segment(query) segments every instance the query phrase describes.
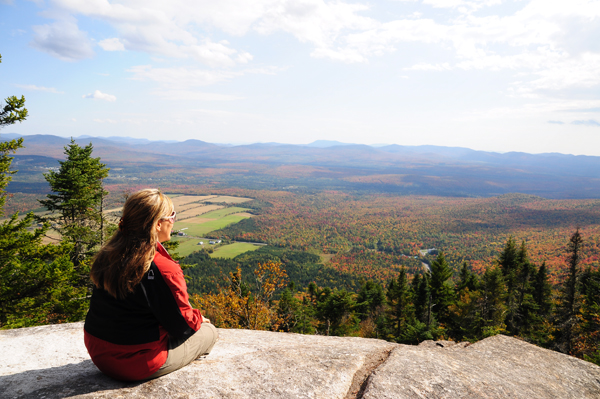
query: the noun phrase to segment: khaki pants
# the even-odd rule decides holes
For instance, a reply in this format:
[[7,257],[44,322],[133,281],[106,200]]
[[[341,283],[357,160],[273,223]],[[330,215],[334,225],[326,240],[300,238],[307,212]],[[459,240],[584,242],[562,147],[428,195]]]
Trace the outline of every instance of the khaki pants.
[[167,360],[158,371],[151,375],[148,379],[153,379],[172,372],[185,366],[200,356],[209,354],[213,347],[218,337],[218,333],[215,327],[211,324],[206,322],[201,324],[201,328],[183,343],[174,348],[169,348]]

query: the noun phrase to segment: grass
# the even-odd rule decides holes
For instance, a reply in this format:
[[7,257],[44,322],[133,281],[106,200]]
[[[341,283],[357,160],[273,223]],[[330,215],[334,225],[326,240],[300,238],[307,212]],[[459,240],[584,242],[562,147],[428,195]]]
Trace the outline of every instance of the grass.
[[235,214],[231,214],[220,218],[215,220],[208,220],[203,223],[187,223],[184,221],[178,223],[176,229],[180,230],[183,228],[188,228],[182,231],[188,235],[193,236],[203,237],[208,233],[225,227],[231,224],[236,223],[244,219],[248,218],[248,216],[239,215]]
[[[218,258],[232,258],[243,253],[256,250],[261,247],[257,245],[248,243],[232,243],[234,244],[225,245],[217,247],[211,257]],[[201,250],[203,248],[213,247],[213,245],[208,244],[208,240],[201,240],[196,238],[184,237],[172,237],[171,240],[180,242],[177,252],[180,256],[187,256],[193,252]],[[203,241],[205,245],[198,245],[198,241]]]
[[260,248],[260,246],[254,244],[246,243],[235,243],[231,244],[218,247],[210,256],[214,258],[232,258],[243,253],[256,250]]
[[[201,250],[204,247],[210,247],[213,245],[209,245],[207,240],[200,240],[196,238],[182,237],[172,237],[171,240],[180,242],[177,253],[182,256],[186,256],[192,253],[192,252]],[[198,241],[203,241],[206,243],[203,245],[198,245]]]

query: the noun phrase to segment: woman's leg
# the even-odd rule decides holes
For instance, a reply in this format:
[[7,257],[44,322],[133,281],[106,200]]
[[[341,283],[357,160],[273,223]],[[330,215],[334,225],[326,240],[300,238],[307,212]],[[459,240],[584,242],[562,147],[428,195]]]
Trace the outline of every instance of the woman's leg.
[[202,323],[200,329],[184,342],[177,347],[169,349],[167,360],[159,370],[149,377],[149,379],[159,377],[179,369],[190,363],[200,356],[210,353],[218,337],[218,333],[215,327],[209,323]]

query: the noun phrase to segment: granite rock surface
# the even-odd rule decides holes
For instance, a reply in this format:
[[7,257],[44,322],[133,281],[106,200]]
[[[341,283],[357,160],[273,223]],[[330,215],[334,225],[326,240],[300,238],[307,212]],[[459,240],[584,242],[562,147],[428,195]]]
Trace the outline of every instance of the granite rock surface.
[[0,331],[0,398],[293,398],[324,398],[328,399],[383,398],[600,398],[600,367],[569,356],[546,350],[506,336],[495,336],[471,345],[446,341],[428,341],[418,346],[399,345],[373,339],[314,336],[258,331],[219,329],[220,337],[211,354],[199,359],[182,369],[154,380],[135,383],[126,383],[113,380],[98,371],[89,358],[83,343],[83,323],[74,323]]

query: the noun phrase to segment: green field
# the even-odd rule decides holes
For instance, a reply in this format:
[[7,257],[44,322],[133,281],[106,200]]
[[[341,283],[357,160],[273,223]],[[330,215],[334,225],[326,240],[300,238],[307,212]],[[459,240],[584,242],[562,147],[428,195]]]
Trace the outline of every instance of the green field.
[[[176,229],[179,230],[186,228],[183,232],[190,236],[204,237],[208,233],[222,228],[234,223],[236,223],[249,217],[237,214],[228,214],[230,215],[223,216],[215,220],[209,220],[203,223],[186,223],[186,221],[177,222]],[[205,218],[203,214],[201,218]],[[217,212],[222,210],[218,210]]]
[[208,245],[206,240],[201,240],[205,242],[204,246],[202,245],[198,245],[199,239],[195,238],[183,237],[172,237],[171,240],[176,241],[180,243],[177,253],[182,256],[186,256],[195,251],[199,251],[204,247],[212,247],[212,245]]
[[214,258],[233,258],[238,255],[249,251],[253,251],[258,249],[261,247],[258,245],[247,243],[233,243],[233,244],[221,246],[216,249],[210,256]]

